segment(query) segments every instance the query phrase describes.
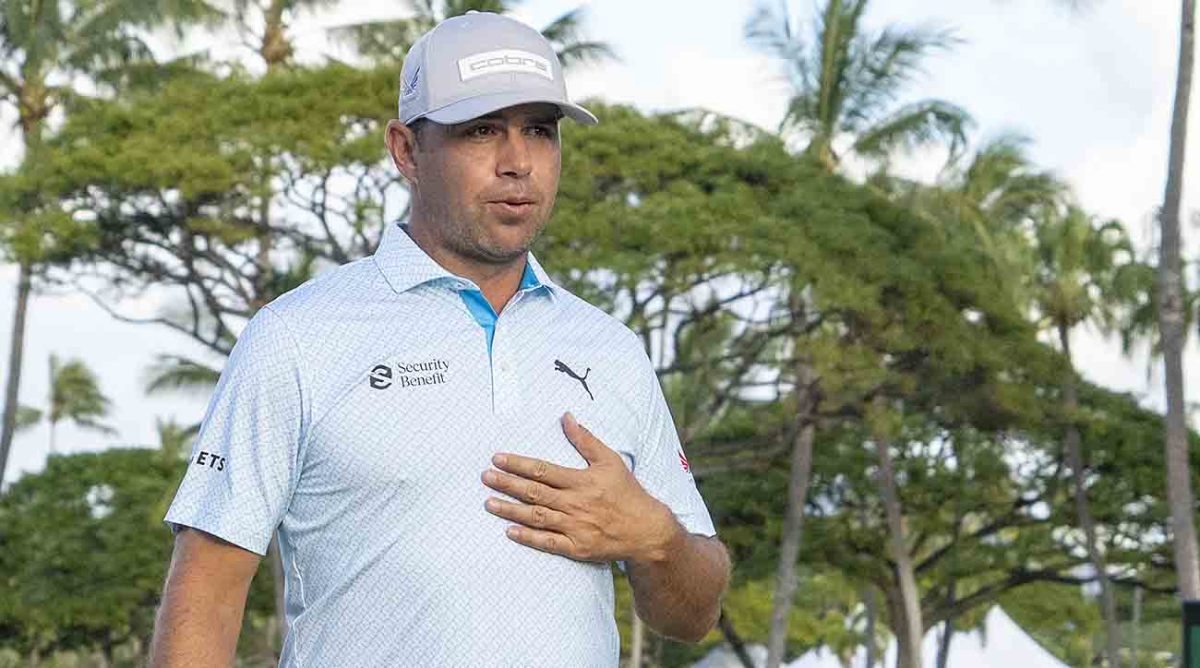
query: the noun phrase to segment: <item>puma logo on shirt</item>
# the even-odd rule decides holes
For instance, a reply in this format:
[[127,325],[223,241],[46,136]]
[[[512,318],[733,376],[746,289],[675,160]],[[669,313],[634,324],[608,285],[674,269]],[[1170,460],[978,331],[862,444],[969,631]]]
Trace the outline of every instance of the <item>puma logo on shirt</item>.
[[555,362],[555,370],[563,373],[579,381],[592,400],[594,401],[594,397],[587,384],[586,379],[590,371],[590,366],[581,377],[564,363],[556,359]]

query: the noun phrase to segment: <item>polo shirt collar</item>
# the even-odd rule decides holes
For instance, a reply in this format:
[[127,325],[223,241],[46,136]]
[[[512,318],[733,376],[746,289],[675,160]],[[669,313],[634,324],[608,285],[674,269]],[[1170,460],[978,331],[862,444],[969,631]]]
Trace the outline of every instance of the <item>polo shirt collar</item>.
[[[386,227],[373,259],[388,283],[396,293],[403,293],[417,286],[436,281],[443,281],[462,289],[478,289],[477,285],[471,280],[455,275],[437,263],[417,245],[405,231],[400,223],[393,223]],[[557,299],[559,286],[553,282],[530,251],[518,291],[543,287],[552,298]]]

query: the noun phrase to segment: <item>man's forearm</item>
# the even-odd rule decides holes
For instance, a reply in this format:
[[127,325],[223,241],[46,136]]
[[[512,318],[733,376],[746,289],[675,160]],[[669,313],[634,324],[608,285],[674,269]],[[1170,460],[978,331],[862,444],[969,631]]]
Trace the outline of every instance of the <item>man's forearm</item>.
[[230,598],[196,582],[187,582],[191,578],[177,576],[174,581],[169,579],[157,615],[150,656],[150,668],[231,668],[235,661],[236,648],[244,610],[244,595]]
[[150,668],[202,667],[228,668],[233,666],[242,615],[242,609],[211,606],[187,600],[182,596],[167,596],[160,605],[151,652]]
[[681,525],[676,538],[659,554],[652,558],[627,562],[627,568],[638,614],[652,629],[665,636],[688,642],[698,642],[716,625],[720,612],[720,599],[728,583],[730,564],[726,548],[717,538],[690,534]]

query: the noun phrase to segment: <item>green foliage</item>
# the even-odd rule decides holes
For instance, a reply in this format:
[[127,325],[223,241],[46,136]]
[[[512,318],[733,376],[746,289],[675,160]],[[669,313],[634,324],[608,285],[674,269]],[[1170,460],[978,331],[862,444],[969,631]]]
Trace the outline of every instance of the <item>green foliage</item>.
[[77,426],[106,433],[114,433],[111,428],[101,424],[98,420],[107,415],[110,401],[100,390],[98,380],[94,374],[82,361],[75,359],[60,363],[53,354],[50,359],[51,383],[50,403],[47,418],[52,426],[65,419],[73,421]]
[[14,630],[20,648],[80,648],[119,642],[133,636],[148,639],[170,552],[170,532],[161,521],[157,502],[165,490],[180,478],[182,463],[161,458],[153,451],[138,449],[114,449],[103,452],[51,457],[42,473],[27,475],[14,483],[0,500],[0,567],[5,583],[0,589],[0,625]]
[[[0,496],[0,601],[0,645],[25,653],[35,648],[44,654],[57,650],[84,650],[119,645],[136,638],[147,648],[171,553],[172,533],[162,520],[187,463],[176,448],[115,448],[99,452],[50,457],[43,472],[23,476]],[[251,631],[272,611],[271,570],[264,566],[252,582],[239,652],[246,654],[256,651],[258,636]]]
[[[38,165],[38,179],[67,204],[73,217],[87,221],[96,241],[83,268],[101,275],[121,291],[137,291],[149,286],[168,287],[175,307],[154,320],[187,334],[218,354],[228,354],[239,326],[263,304],[312,276],[325,263],[341,263],[373,251],[389,199],[405,194],[382,148],[383,127],[394,112],[394,73],[384,68],[365,71],[332,64],[322,69],[279,69],[256,81],[239,72],[223,79],[198,72],[180,76],[155,91],[112,102],[98,100],[79,107],[52,142],[52,157]],[[271,216],[271,204],[305,208]]]
[[[408,2],[414,14],[404,19],[373,21],[338,26],[330,32],[334,40],[354,46],[359,54],[376,63],[398,65],[411,47],[420,37],[444,19],[463,15],[472,10],[504,14],[509,12],[518,3],[512,0],[413,0]],[[610,45],[605,42],[588,39],[584,29],[586,6],[581,5],[562,14],[542,29],[542,33],[552,45],[564,69],[569,69],[581,65],[615,59],[616,55]]]
[[93,247],[96,241],[95,229],[85,221],[76,219],[63,210],[57,202],[49,203],[44,198],[44,184],[31,173],[35,171],[33,159],[27,159],[19,172],[0,176],[0,250],[8,261],[34,266],[43,265],[66,265]]
[[149,394],[171,390],[191,391],[209,393],[219,380],[220,371],[205,364],[180,355],[159,355],[155,363],[148,371],[148,377],[145,390]]
[[1012,301],[1022,305],[1031,300],[1029,280],[1033,273],[1034,254],[1029,242],[1031,222],[1042,210],[1056,207],[1065,196],[1066,186],[1050,173],[1037,169],[1027,155],[1027,139],[1010,135],[997,138],[981,146],[972,156],[952,162],[935,185],[912,183],[883,175],[873,176],[873,184],[889,193],[895,200],[928,216],[938,224],[947,227],[966,227],[973,230],[976,239],[996,269],[992,278],[1004,284]]
[[861,23],[870,0],[825,0],[817,9],[810,36],[804,36],[798,21],[788,15],[788,3],[762,4],[746,25],[747,40],[781,62],[794,93],[780,127],[783,133],[798,135],[807,143],[806,153],[831,170],[844,158],[834,144],[843,136],[851,137],[846,152],[869,158],[885,158],[895,151],[935,142],[948,143],[952,157],[964,147],[970,119],[966,111],[940,99],[897,104],[901,92],[919,72],[923,61],[934,53],[949,49],[957,40],[946,31],[889,27],[874,35],[866,33]]
[[1051,207],[1040,210],[1035,229],[1035,247],[1037,262],[1033,275],[1039,313],[1051,329],[1061,328],[1068,332],[1084,322],[1092,321],[1105,331],[1111,331],[1117,326],[1118,318],[1116,314],[1122,305],[1118,289],[1125,284],[1119,274],[1130,269],[1135,259],[1132,245],[1121,225],[1115,221],[1097,224],[1084,212],[1076,207],[1068,207],[1064,212]]
[[20,107],[22,120],[42,120],[53,105],[74,94],[71,88],[47,85],[52,77],[67,78],[71,75],[84,75],[103,82],[118,82],[127,67],[150,60],[151,52],[142,37],[141,29],[170,24],[179,30],[187,23],[214,18],[217,13],[206,2],[194,0],[113,0],[61,2],[43,2],[36,0],[14,0],[4,4],[0,19],[0,51],[6,64],[0,77],[0,98]]
[[353,45],[360,54],[378,63],[400,63],[410,48],[422,35],[444,19],[465,14],[471,10],[499,13],[507,13],[516,4],[511,0],[412,0],[407,3],[413,11],[413,16],[403,19],[366,22],[339,26],[331,31],[331,36],[338,41]]
[[42,411],[36,408],[22,405],[18,406],[16,418],[15,427],[18,432],[35,426],[42,419]]
[[570,69],[581,65],[594,64],[617,59],[616,51],[606,42],[588,39],[585,34],[584,27],[587,11],[587,5],[581,5],[565,12],[541,29],[542,34],[550,41],[564,69]]
[[[210,199],[236,197],[254,190],[260,177],[256,160],[259,155],[295,155],[301,169],[317,170],[377,162],[381,156],[382,126],[390,116],[395,74],[381,70],[364,71],[333,65],[321,69],[277,72],[257,81],[238,74],[224,79],[195,72],[172,81],[154,95],[136,96],[114,102],[94,100],[80,107],[55,139],[51,173],[60,193],[101,181],[116,195],[172,191],[185,201],[197,203]],[[209,216],[202,216],[187,223],[197,234],[226,230],[230,244],[241,240],[235,221]]]
[[[666,116],[646,117],[631,109],[589,102],[589,107],[603,119],[597,127],[582,128],[564,125],[562,178],[554,217],[539,245],[552,268],[585,294],[607,292],[600,278],[586,275],[589,270],[601,267],[631,283],[665,282],[664,289],[678,294],[690,286],[697,276],[753,270],[758,259],[748,252],[749,241],[765,220],[765,203],[779,186],[773,182],[772,165],[786,166],[788,159],[779,141],[770,141],[743,151],[733,148],[720,130],[706,132]],[[746,246],[737,254],[738,243]],[[589,290],[587,283],[599,283]]]
[[1012,592],[1003,598],[1004,610],[1022,627],[1031,630],[1031,635],[1070,666],[1091,665],[1095,649],[1093,639],[1101,630],[1101,619],[1099,609],[1093,602],[1086,599],[1077,587],[1050,583],[1039,583]]

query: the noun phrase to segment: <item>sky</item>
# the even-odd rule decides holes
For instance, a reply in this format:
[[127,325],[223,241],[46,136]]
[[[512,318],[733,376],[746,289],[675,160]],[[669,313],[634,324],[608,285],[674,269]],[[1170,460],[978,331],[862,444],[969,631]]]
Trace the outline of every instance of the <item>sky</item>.
[[[927,62],[926,74],[909,89],[905,99],[942,98],[968,109],[977,121],[972,135],[977,142],[1013,132],[1028,137],[1033,160],[1071,183],[1081,205],[1098,216],[1122,220],[1142,248],[1152,243],[1150,214],[1162,199],[1178,40],[1178,3],[1165,0],[1097,0],[1084,12],[1072,12],[1048,0],[961,0],[932,3],[925,0],[875,0],[866,21],[874,29],[894,23],[952,28],[961,43]],[[568,88],[574,99],[597,98],[634,105],[647,112],[704,107],[772,129],[779,124],[789,92],[775,62],[748,47],[741,33],[756,4],[729,0],[596,0],[588,4],[588,35],[612,43],[621,61],[568,73]],[[193,343],[158,326],[120,323],[79,294],[38,294],[30,303],[20,395],[23,405],[47,406],[49,355],[80,358],[95,371],[113,403],[110,422],[119,432],[109,437],[60,425],[57,438],[59,452],[91,451],[119,445],[154,445],[156,418],[198,423],[208,400],[206,395],[145,396],[145,369],[162,353],[204,356]],[[1111,388],[1135,393],[1147,406],[1162,406],[1161,374],[1142,351],[1126,359],[1115,341],[1084,331],[1075,339],[1077,361],[1086,378]],[[402,3],[362,1],[295,20],[298,49],[307,58],[346,54],[325,38],[325,27],[402,14]],[[4,482],[43,468],[48,451],[48,430],[43,425],[16,437]],[[514,16],[538,28],[580,3],[568,0],[525,0]],[[0,272],[0,349],[8,359],[16,270],[4,265]],[[937,152],[924,152],[898,160],[900,171],[931,179],[942,162]],[[166,46],[179,51],[213,45],[215,55],[247,55],[210,38]],[[1186,369],[1189,388],[1200,389],[1200,352],[1194,343],[1188,348]],[[1200,139],[1192,132],[1187,183],[1194,186],[1200,176]],[[125,304],[127,314],[152,315],[155,303],[147,300]],[[14,134],[0,135],[0,157],[20,151]],[[808,21],[816,0],[792,0],[791,8]],[[1183,228],[1194,250],[1199,230],[1193,222]]]

